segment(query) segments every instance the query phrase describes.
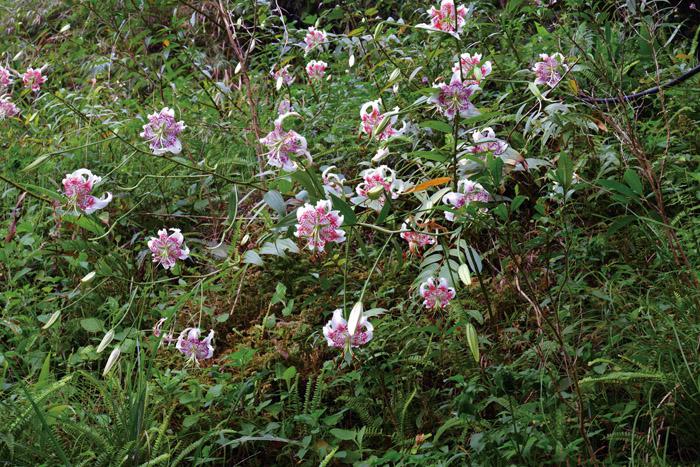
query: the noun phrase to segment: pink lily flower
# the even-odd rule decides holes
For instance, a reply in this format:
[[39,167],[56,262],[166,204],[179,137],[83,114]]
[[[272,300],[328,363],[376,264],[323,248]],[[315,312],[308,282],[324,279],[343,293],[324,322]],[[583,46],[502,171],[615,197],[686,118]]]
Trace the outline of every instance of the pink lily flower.
[[214,336],[214,331],[211,329],[206,338],[200,339],[201,330],[198,328],[185,328],[182,332],[177,340],[176,347],[183,354],[197,363],[201,360],[212,358],[214,351],[214,349],[211,343]]
[[166,270],[174,267],[178,259],[183,260],[189,258],[189,248],[184,243],[184,238],[180,230],[181,229],[171,228],[172,233],[168,236],[168,230],[164,229],[158,230],[158,237],[151,237],[148,243],[148,247],[152,253],[153,262],[161,264]]
[[424,304],[426,308],[431,309],[439,308],[444,309],[456,295],[456,292],[454,288],[448,286],[447,280],[441,277],[437,280],[434,278],[429,278],[426,282],[422,283],[419,290],[420,294],[424,299]]
[[336,309],[331,320],[323,327],[323,334],[326,339],[329,346],[336,348],[344,349],[347,343],[352,347],[358,347],[367,343],[373,338],[373,334],[374,328],[367,318],[363,316],[359,319],[356,332],[350,337],[347,321],[343,317],[342,309]]
[[309,250],[323,252],[327,243],[341,243],[345,241],[345,231],[339,228],[343,225],[344,218],[339,212],[332,210],[332,203],[328,200],[319,200],[315,206],[307,203],[302,207],[297,210],[297,220],[295,236],[306,240]]
[[102,209],[107,206],[112,199],[112,195],[108,192],[104,197],[98,198],[90,194],[93,188],[101,182],[102,178],[93,174],[90,170],[82,168],[66,175],[62,181],[63,189],[63,193],[69,201],[69,209],[76,211],[82,211],[86,214],[91,214],[97,210]]

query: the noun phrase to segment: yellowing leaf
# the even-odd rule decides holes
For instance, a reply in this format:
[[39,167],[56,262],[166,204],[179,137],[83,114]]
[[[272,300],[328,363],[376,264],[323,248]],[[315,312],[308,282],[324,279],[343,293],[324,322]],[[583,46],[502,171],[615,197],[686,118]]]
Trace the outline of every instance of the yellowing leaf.
[[408,190],[406,190],[406,193],[412,193],[417,192],[424,191],[431,187],[443,185],[451,182],[453,178],[449,177],[441,177],[433,179],[423,182]]
[[577,82],[573,79],[569,79],[571,80],[568,80],[569,87],[570,87],[574,94],[578,95],[579,93],[579,88]]

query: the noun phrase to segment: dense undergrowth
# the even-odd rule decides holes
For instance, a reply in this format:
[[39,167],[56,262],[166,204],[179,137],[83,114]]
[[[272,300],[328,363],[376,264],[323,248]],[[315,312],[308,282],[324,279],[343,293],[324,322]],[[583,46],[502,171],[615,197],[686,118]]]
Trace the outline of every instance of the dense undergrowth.
[[[423,1],[336,2],[18,1],[0,3],[0,66],[9,72],[0,122],[0,383],[0,462],[10,465],[453,465],[692,464],[700,462],[700,298],[697,266],[700,259],[700,88],[697,76],[633,100],[623,97],[682,76],[698,64],[698,11],[687,2],[646,1],[476,1],[457,10]],[[102,180],[86,188],[76,170],[85,168]],[[23,83],[28,68],[40,69],[45,82]],[[316,77],[305,70],[314,59]]]

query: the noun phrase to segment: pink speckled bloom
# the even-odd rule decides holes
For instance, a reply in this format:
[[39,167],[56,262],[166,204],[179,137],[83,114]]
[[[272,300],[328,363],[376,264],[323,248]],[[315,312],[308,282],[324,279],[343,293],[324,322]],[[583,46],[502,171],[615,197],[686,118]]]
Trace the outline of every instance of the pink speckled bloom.
[[462,30],[466,22],[467,11],[466,7],[462,5],[458,6],[455,15],[455,4],[453,0],[442,0],[439,9],[433,6],[429,9],[428,13],[430,17],[430,24],[431,28],[440,31],[451,33],[460,33]]
[[479,131],[475,131],[472,135],[472,140],[474,141],[475,145],[468,148],[468,151],[475,154],[486,152],[491,152],[495,155],[501,155],[506,151],[508,144],[504,141],[496,138],[495,132],[492,128],[488,127]]
[[424,304],[426,308],[431,309],[439,308],[444,309],[456,295],[456,292],[454,288],[448,286],[447,280],[441,277],[437,280],[434,278],[429,278],[426,282],[422,283],[419,290],[420,294],[424,299]]
[[5,119],[11,117],[15,116],[19,114],[19,108],[6,97],[2,97],[0,100],[0,121]]
[[[376,129],[380,126],[386,115],[379,111],[380,99],[363,104],[360,110],[361,122],[361,128],[362,132],[372,137]],[[375,135],[378,141],[384,141],[390,138],[401,134],[405,128],[398,130],[393,127],[396,123],[398,119],[398,115],[392,115],[387,117],[388,121],[384,127],[379,133]],[[399,108],[395,107],[393,112],[397,112]]]
[[178,154],[182,151],[182,144],[178,137],[182,130],[186,128],[183,121],[175,121],[174,110],[166,107],[159,112],[148,115],[148,123],[143,126],[143,132],[139,134],[148,142],[154,155],[161,155],[167,152]]
[[306,240],[309,250],[314,251],[323,252],[327,243],[341,243],[345,241],[345,231],[340,228],[343,224],[344,218],[339,212],[332,210],[332,203],[328,200],[319,200],[315,206],[308,203],[298,209],[296,214],[297,218],[296,230],[294,234],[298,238]]
[[308,31],[304,38],[305,48],[306,54],[316,47],[322,45],[327,42],[327,36],[324,30],[318,30],[313,26],[308,28]]
[[92,174],[90,170],[82,168],[66,175],[62,181],[63,189],[63,193],[68,200],[68,209],[75,211],[82,211],[86,214],[91,214],[97,210],[106,207],[112,199],[111,193],[107,193],[103,198],[98,198],[90,194],[93,188],[101,182],[101,177]]
[[0,89],[3,89],[9,87],[13,82],[12,76],[12,72],[7,68],[0,66]]
[[477,53],[473,55],[465,53],[461,54],[459,63],[455,63],[452,69],[455,76],[461,79],[470,81],[476,84],[480,83],[482,79],[489,75],[492,70],[492,64],[489,60],[481,64],[482,55]]
[[545,84],[552,88],[556,86],[562,78],[561,72],[565,72],[567,68],[564,57],[560,53],[556,53],[551,56],[547,54],[540,54],[540,62],[535,63],[533,70],[535,72],[536,78],[534,82],[537,85]]
[[396,178],[396,172],[385,165],[382,165],[376,168],[363,170],[360,174],[364,181],[356,186],[356,192],[359,195],[351,200],[356,204],[365,206],[380,212],[384,205],[387,194],[394,200],[405,190],[405,185],[403,181]]
[[[285,85],[290,86],[295,81],[295,77],[291,73],[289,70],[292,65],[287,65],[283,67],[272,72],[272,76],[277,83],[281,83]],[[278,88],[282,86],[280,85]]]
[[292,155],[301,156],[305,156],[310,163],[312,159],[307,147],[307,142],[305,138],[293,130],[285,131],[282,126],[284,119],[297,113],[291,112],[282,115],[277,118],[274,123],[274,129],[264,137],[260,139],[260,143],[268,148],[268,165],[284,169],[285,171],[292,172],[296,171],[298,167],[296,162],[291,157]]
[[[452,206],[453,210],[458,210],[472,202],[488,203],[491,199],[490,194],[478,183],[465,179],[463,179],[458,182],[458,191],[449,193],[443,196],[443,202]],[[453,212],[445,211],[445,218],[449,221],[454,221],[455,215]]]
[[358,347],[367,343],[372,339],[374,329],[372,325],[366,317],[362,316],[359,320],[355,334],[351,337],[348,330],[348,322],[343,318],[342,309],[336,309],[331,320],[323,327],[323,334],[326,339],[329,347],[344,349],[348,341],[351,347]]
[[164,229],[158,230],[158,237],[151,237],[148,243],[148,247],[152,253],[153,262],[161,264],[166,270],[174,267],[178,259],[183,260],[189,258],[189,248],[184,243],[184,238],[180,230],[181,229],[171,228],[172,233],[168,236],[168,230]]
[[311,60],[306,66],[306,71],[309,79],[313,81],[322,79],[324,77],[327,66],[327,62],[321,61]]
[[176,347],[179,351],[189,358],[194,360],[197,364],[199,360],[210,359],[215,351],[211,343],[214,336],[214,331],[211,329],[206,338],[200,340],[201,330],[198,328],[187,328],[182,331],[177,341]]
[[435,244],[436,241],[434,236],[412,231],[407,231],[408,227],[406,223],[403,223],[401,227],[402,231],[400,235],[408,244],[410,253],[417,253],[426,246]]
[[475,106],[471,103],[470,98],[474,92],[480,89],[478,85],[467,81],[463,82],[457,76],[453,76],[450,84],[442,83],[433,86],[438,89],[436,96],[431,97],[431,102],[435,104],[439,111],[450,120],[454,119],[457,113],[460,117],[465,118],[480,114]]
[[42,69],[34,69],[30,67],[22,76],[23,83],[25,87],[29,88],[35,92],[40,90],[42,84],[46,82],[47,78],[42,75]]

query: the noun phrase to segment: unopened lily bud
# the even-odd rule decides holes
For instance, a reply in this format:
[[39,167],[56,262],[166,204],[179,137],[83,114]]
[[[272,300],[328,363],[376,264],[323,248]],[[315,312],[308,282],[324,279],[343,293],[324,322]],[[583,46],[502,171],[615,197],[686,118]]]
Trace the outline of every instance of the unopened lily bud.
[[100,353],[110,344],[113,339],[115,334],[114,329],[110,329],[105,335],[98,346],[96,352]]
[[47,329],[51,327],[57,320],[60,316],[61,312],[57,311],[53,313],[49,319],[42,328],[43,329]]
[[91,282],[94,278],[96,274],[95,271],[92,271],[87,274],[81,279],[81,283],[83,283],[83,284]]
[[363,312],[363,303],[359,300],[354,306],[351,311],[348,322],[348,332],[350,336],[354,335]]
[[368,198],[372,200],[376,200],[380,198],[384,191],[384,187],[380,185],[372,188],[368,191]]
[[119,357],[121,352],[119,346],[118,346],[114,348],[109,357],[102,374],[105,376],[109,373],[118,360]]

